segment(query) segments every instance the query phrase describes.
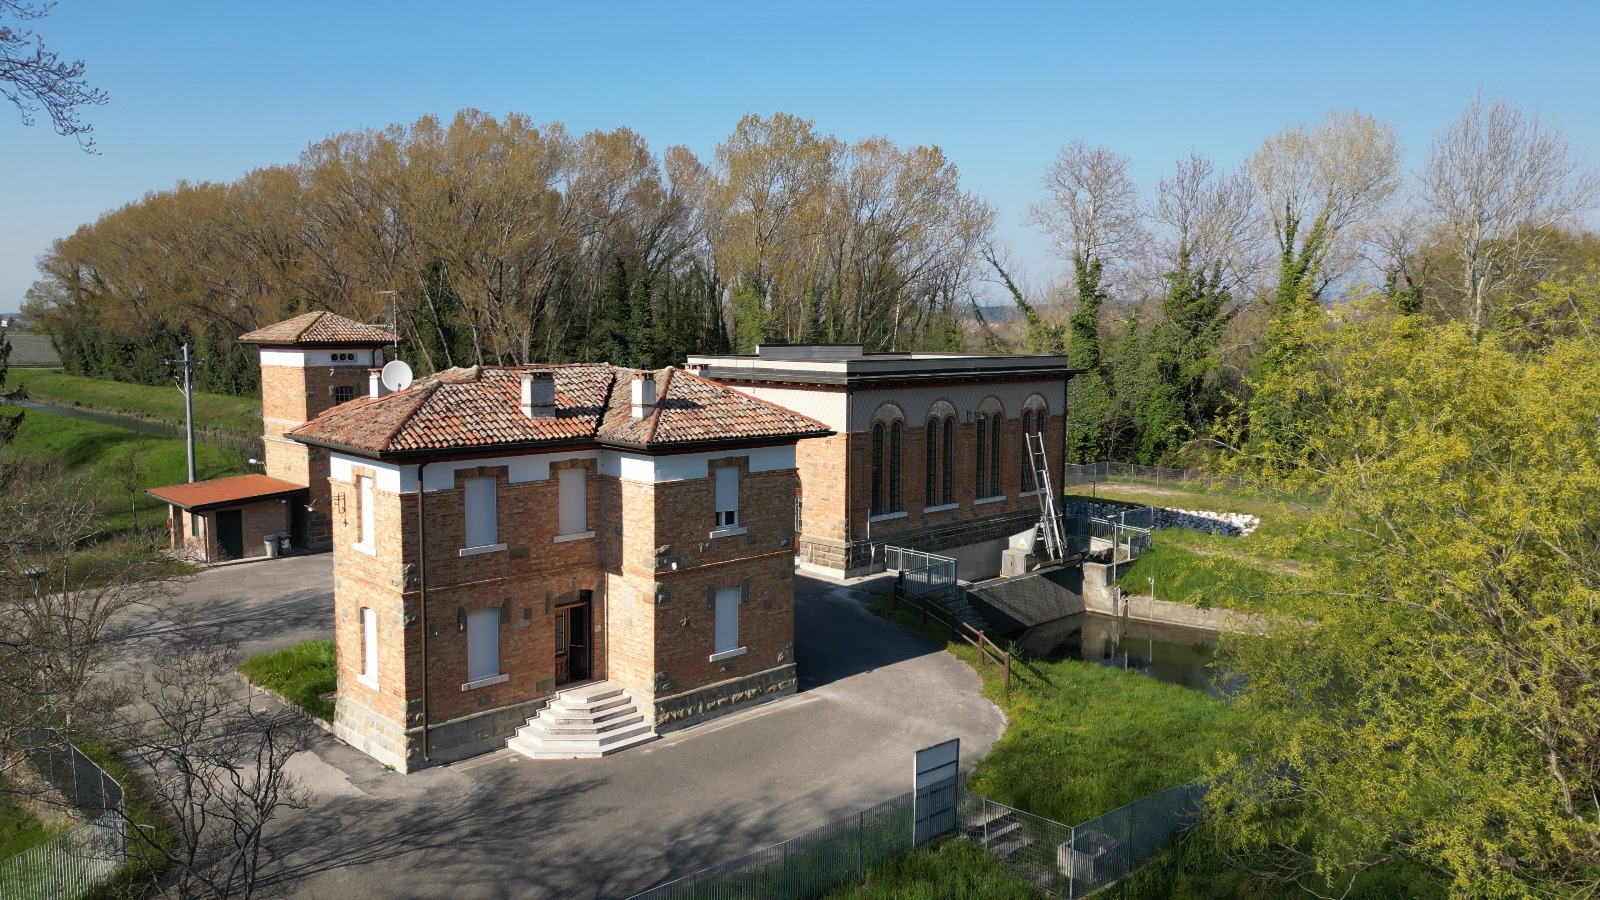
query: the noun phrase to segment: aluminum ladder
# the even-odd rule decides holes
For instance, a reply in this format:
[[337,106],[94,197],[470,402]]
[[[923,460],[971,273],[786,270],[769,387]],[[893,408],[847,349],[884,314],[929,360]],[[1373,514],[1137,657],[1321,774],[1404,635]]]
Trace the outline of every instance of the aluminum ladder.
[[1049,470],[1044,433],[1025,433],[1024,437],[1035,482],[1036,492],[1041,507],[1041,520],[1038,527],[1043,533],[1050,558],[1055,562],[1065,558],[1067,549],[1061,519],[1054,497]]

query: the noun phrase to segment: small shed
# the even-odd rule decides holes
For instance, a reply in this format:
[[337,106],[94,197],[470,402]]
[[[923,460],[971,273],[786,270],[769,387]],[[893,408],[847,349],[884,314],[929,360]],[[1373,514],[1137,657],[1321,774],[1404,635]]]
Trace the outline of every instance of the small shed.
[[173,550],[209,562],[269,556],[268,539],[288,534],[291,527],[291,511],[293,504],[306,502],[308,487],[259,474],[238,476],[148,489],[147,493],[170,505],[169,528]]

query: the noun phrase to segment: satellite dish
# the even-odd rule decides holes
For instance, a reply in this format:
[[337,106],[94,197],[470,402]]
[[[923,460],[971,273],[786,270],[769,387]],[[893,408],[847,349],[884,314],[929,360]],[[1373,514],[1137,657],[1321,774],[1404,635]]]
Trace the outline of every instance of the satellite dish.
[[414,379],[413,373],[408,364],[400,360],[393,360],[383,366],[380,378],[382,385],[391,392],[403,391],[411,385]]

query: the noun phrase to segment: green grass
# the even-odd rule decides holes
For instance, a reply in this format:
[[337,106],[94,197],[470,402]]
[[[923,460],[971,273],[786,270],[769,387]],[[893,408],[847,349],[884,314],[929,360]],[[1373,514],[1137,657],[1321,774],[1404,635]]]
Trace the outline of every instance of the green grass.
[[0,793],[0,862],[53,838],[60,832],[46,826],[15,797],[4,793]]
[[1147,594],[1150,589],[1150,577],[1155,579],[1155,595],[1160,600],[1184,603],[1204,608],[1251,610],[1271,609],[1273,587],[1280,577],[1232,557],[1202,554],[1167,544],[1164,539],[1169,532],[1157,532],[1153,549],[1140,556],[1123,574],[1120,580],[1126,594]]
[[[1234,710],[1206,694],[1133,673],[1080,661],[1014,658],[1012,691],[1007,696],[997,665],[978,665],[976,651],[961,642],[946,648],[973,666],[983,679],[984,693],[1007,714],[1007,731],[975,769],[969,783],[970,789],[995,801],[1072,826],[1151,794],[1201,777],[1206,763],[1233,742],[1238,725]],[[878,602],[873,610],[919,629],[919,617],[904,606],[891,614],[887,600]],[[947,636],[930,630],[941,641]]]
[[[11,374],[9,381],[26,387],[31,399],[60,406],[77,407],[179,424],[185,419],[183,394],[175,387],[141,385],[77,376],[51,371],[18,371]],[[235,431],[246,434],[260,434],[262,426],[260,401],[254,398],[202,393],[193,393],[196,425]]]
[[4,338],[11,343],[12,349],[9,364],[15,367],[42,366],[60,366],[61,362],[48,335],[37,333],[5,329]]
[[[8,452],[37,459],[60,461],[70,469],[87,473],[91,485],[106,504],[106,531],[111,534],[129,531],[137,523],[142,527],[164,526],[169,507],[142,492],[146,488],[182,483],[187,480],[187,461],[182,440],[147,437],[127,429],[29,409]],[[238,452],[199,444],[196,457],[198,478],[205,479],[245,473],[244,461]],[[134,492],[125,484],[133,458],[142,454],[141,468]]]
[[840,888],[824,896],[827,900],[1031,900],[1040,896],[1030,885],[976,844],[962,840],[948,840],[934,846],[895,856],[869,871],[864,885]]
[[278,693],[309,714],[326,722],[332,722],[335,705],[321,696],[336,690],[337,676],[335,644],[331,639],[310,640],[279,651],[246,659],[238,668],[250,682]]

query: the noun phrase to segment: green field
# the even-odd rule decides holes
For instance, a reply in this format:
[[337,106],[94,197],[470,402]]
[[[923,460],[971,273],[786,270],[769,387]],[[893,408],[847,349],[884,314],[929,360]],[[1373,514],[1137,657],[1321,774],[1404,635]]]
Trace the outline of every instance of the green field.
[[[12,371],[7,385],[23,385],[32,400],[67,407],[78,407],[182,425],[185,418],[184,400],[181,391],[175,387],[139,385],[71,375],[52,371]],[[261,405],[255,398],[202,393],[197,391],[194,395],[195,425],[256,435],[261,433]]]
[[949,840],[934,846],[899,855],[868,871],[865,885],[840,888],[826,895],[827,900],[1029,900],[1040,896],[1030,885],[976,844],[962,840]]
[[12,353],[9,362],[12,367],[47,366],[61,366],[60,359],[48,335],[30,332],[24,332],[7,329],[4,333],[5,338],[11,343]]
[[[7,452],[40,460],[59,460],[71,470],[83,473],[106,506],[108,535],[132,530],[136,524],[142,527],[164,525],[169,507],[144,493],[144,488],[187,482],[187,465],[184,444],[181,440],[146,437],[130,430],[30,409]],[[198,478],[205,479],[246,473],[243,457],[237,452],[199,445],[196,458]]]

